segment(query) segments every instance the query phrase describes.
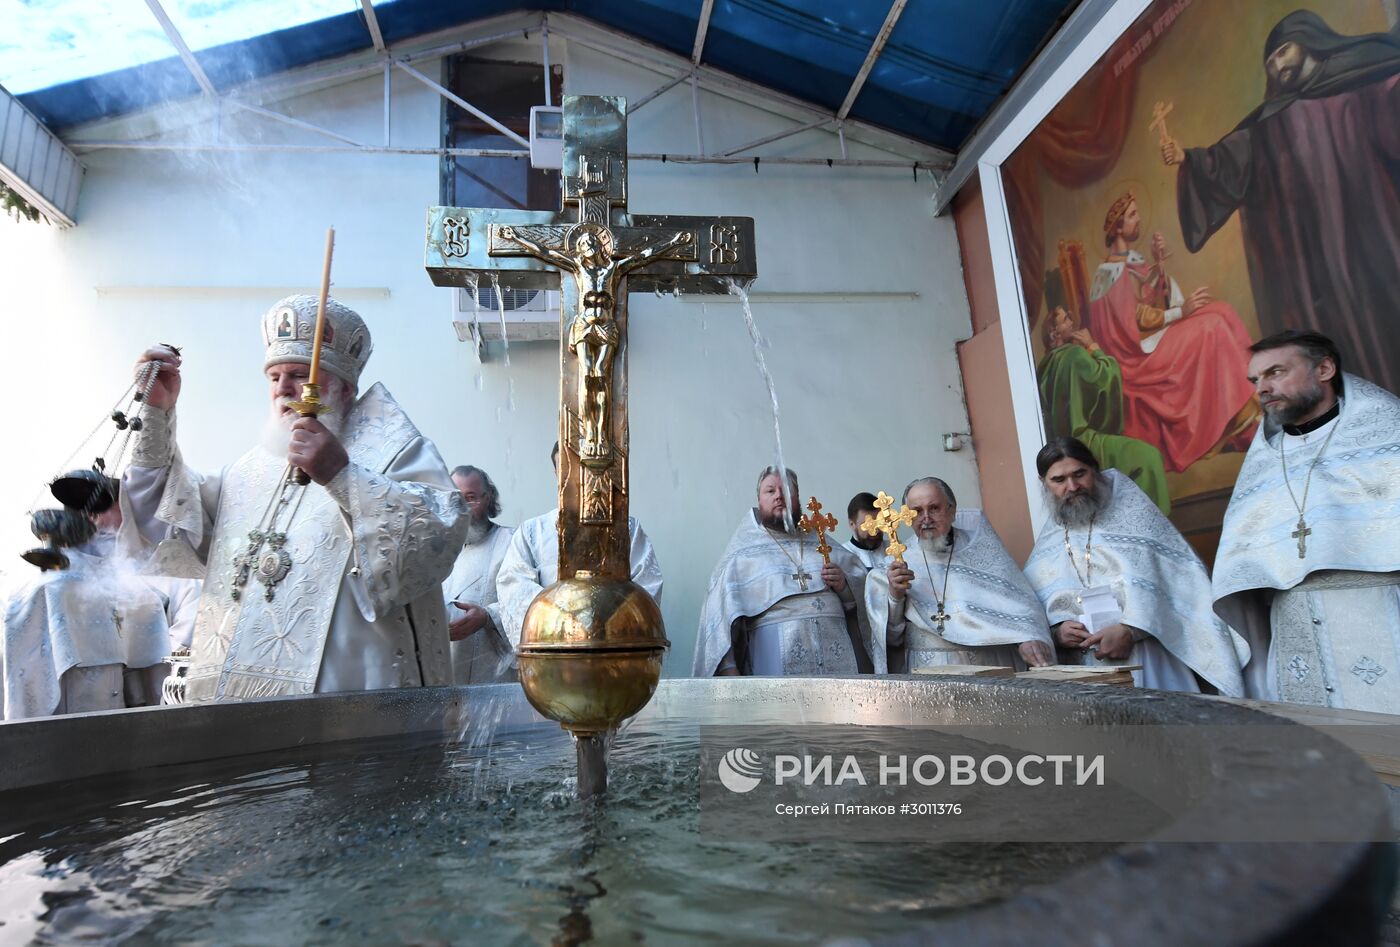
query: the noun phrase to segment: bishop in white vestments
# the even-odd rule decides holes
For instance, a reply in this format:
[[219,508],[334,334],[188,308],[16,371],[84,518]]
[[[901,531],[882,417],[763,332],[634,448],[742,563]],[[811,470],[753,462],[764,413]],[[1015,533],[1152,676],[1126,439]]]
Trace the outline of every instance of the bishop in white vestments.
[[[180,387],[180,354],[167,347],[151,348],[137,365],[139,378],[149,362],[161,363],[122,492],[125,516],[122,541],[127,548],[155,545],[156,570],[205,576],[186,687],[189,700],[243,698],[442,684],[452,680],[442,586],[463,543],[468,517],[437,450],[416,428],[381,383],[356,398],[357,383],[371,350],[370,332],[358,314],[331,299],[327,305],[321,359],[323,398],[334,411],[319,418],[298,416],[292,407],[308,374],[317,307],[314,296],[291,296],[275,304],[261,320],[272,411],[262,442],[217,475],[201,475],[185,465],[176,442],[174,410]],[[288,463],[308,473],[311,484],[296,487],[284,479]]]
[[865,601],[872,639],[871,651],[876,673],[912,673],[926,666],[960,664],[1010,667],[1051,665],[1053,650],[1044,609],[1024,576],[980,511],[958,514],[952,490],[939,478],[929,477],[914,481],[905,489],[902,502],[914,511],[916,542],[905,555],[904,564],[890,559],[885,567],[872,570],[866,582]]
[[1065,663],[1141,666],[1132,673],[1136,686],[1184,692],[1200,692],[1197,674],[1222,696],[1244,697],[1242,668],[1249,658],[1248,645],[1211,611],[1210,578],[1199,557],[1151,499],[1130,478],[1116,470],[1100,471],[1098,462],[1088,447],[1074,438],[1054,438],[1037,455],[1037,465],[1052,513],[1038,535],[1024,572],[1044,606]]
[[1242,466],[1225,519],[1213,575],[1214,611],[1249,640],[1253,656],[1245,676],[1251,696],[1367,711],[1400,713],[1400,398],[1358,377],[1343,374],[1336,345],[1320,334],[1288,331],[1255,343],[1249,369],[1266,415]]
[[492,521],[501,511],[499,493],[492,479],[480,468],[464,465],[453,469],[451,476],[468,509],[470,521],[465,542],[443,587],[451,646],[454,683],[461,685],[515,681],[513,646],[503,629],[497,602],[497,576],[515,530]]
[[830,565],[824,563],[816,548],[817,539],[797,528],[797,474],[787,469],[788,490],[782,488],[783,477],[772,467],[759,476],[757,507],[746,512],[712,576],[701,613],[693,667],[693,675],[830,676],[869,673],[870,667],[858,607],[866,570],[842,547],[832,548]]

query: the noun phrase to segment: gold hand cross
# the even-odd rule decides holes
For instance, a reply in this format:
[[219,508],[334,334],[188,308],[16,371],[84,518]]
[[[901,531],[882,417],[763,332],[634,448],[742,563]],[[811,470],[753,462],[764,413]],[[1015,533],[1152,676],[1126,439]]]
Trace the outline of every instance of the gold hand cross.
[[891,512],[894,499],[881,490],[874,504],[879,513],[873,517],[867,517],[860,525],[860,530],[868,535],[874,536],[882,532],[888,535],[889,543],[886,548],[886,553],[894,558],[896,562],[904,563],[903,554],[908,547],[897,539],[899,526],[912,526],[916,513],[902,503],[898,513]]
[[832,514],[821,514],[822,505],[815,497],[811,497],[807,507],[811,512],[811,516],[804,514],[800,519],[798,525],[805,531],[814,531],[818,534],[819,542],[816,548],[823,558],[824,565],[830,565],[830,553],[832,549],[826,538],[826,532],[835,529],[837,525],[837,520]]

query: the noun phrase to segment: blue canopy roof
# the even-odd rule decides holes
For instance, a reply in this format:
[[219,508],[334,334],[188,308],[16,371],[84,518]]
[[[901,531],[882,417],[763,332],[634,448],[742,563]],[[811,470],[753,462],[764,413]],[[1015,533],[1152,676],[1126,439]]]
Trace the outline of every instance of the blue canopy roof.
[[[909,0],[850,111],[850,117],[955,152],[1075,4],[1073,0]],[[0,81],[50,127],[56,129],[200,94],[200,88],[144,6],[131,0],[29,0],[24,9],[23,40],[0,40]],[[833,112],[839,110],[890,9],[884,0],[714,0],[701,62]],[[274,73],[374,48],[357,0],[166,0],[165,8],[218,92]],[[536,10],[573,13],[688,58],[693,50],[702,0],[470,0],[376,0],[373,7],[387,45],[505,13]]]

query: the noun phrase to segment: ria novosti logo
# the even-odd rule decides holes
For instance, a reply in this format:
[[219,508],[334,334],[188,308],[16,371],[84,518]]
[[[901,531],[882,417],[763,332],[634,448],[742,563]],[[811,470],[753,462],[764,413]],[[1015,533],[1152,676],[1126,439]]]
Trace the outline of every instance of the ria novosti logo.
[[722,758],[718,766],[718,775],[722,784],[732,792],[741,794],[749,792],[759,785],[762,772],[761,757],[755,752],[742,747],[730,750]]

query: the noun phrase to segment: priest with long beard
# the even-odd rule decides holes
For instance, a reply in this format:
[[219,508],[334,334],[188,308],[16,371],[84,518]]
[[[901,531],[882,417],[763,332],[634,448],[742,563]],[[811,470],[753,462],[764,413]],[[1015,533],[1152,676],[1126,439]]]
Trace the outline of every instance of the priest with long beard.
[[[189,700],[245,698],[444,684],[452,679],[441,587],[463,542],[468,517],[435,446],[422,436],[381,383],[356,398],[357,383],[371,352],[371,334],[358,314],[331,299],[327,301],[321,358],[323,397],[333,413],[303,418],[294,410],[312,358],[317,299],[293,295],[275,304],[262,319],[272,416],[260,444],[218,474],[202,475],[187,467],[176,444],[174,411],[181,387],[181,356],[168,346],[149,349],[137,363],[137,378],[144,379],[150,362],[160,363],[121,493],[124,517],[119,541],[129,550],[155,545],[153,571],[205,577],[186,692]],[[307,473],[312,483],[299,487],[284,479],[289,464]]]
[[831,562],[824,563],[813,540],[797,527],[799,490],[796,472],[769,467],[759,475],[756,507],[746,511],[710,581],[700,619],[693,670],[694,676],[835,676],[869,672],[871,668],[858,611],[865,570],[850,552],[838,546],[830,551]]
[[1210,577],[1199,557],[1148,496],[1128,476],[1117,470],[1102,471],[1090,448],[1072,437],[1053,438],[1036,456],[1037,468],[1052,512],[1040,532],[1024,572],[1045,607],[1057,645],[1069,664],[1140,666],[1132,673],[1136,686],[1183,692],[1201,692],[1197,675],[1217,693],[1231,697],[1244,697],[1242,668],[1249,658],[1249,646],[1210,610]]
[[913,525],[917,540],[904,562],[891,559],[885,569],[872,569],[866,584],[865,597],[876,673],[912,673],[924,667],[957,664],[1011,667],[1051,665],[1053,652],[1045,613],[1029,584],[986,519],[976,511],[959,518],[953,490],[939,478],[927,477],[911,482],[901,500],[916,513]]

